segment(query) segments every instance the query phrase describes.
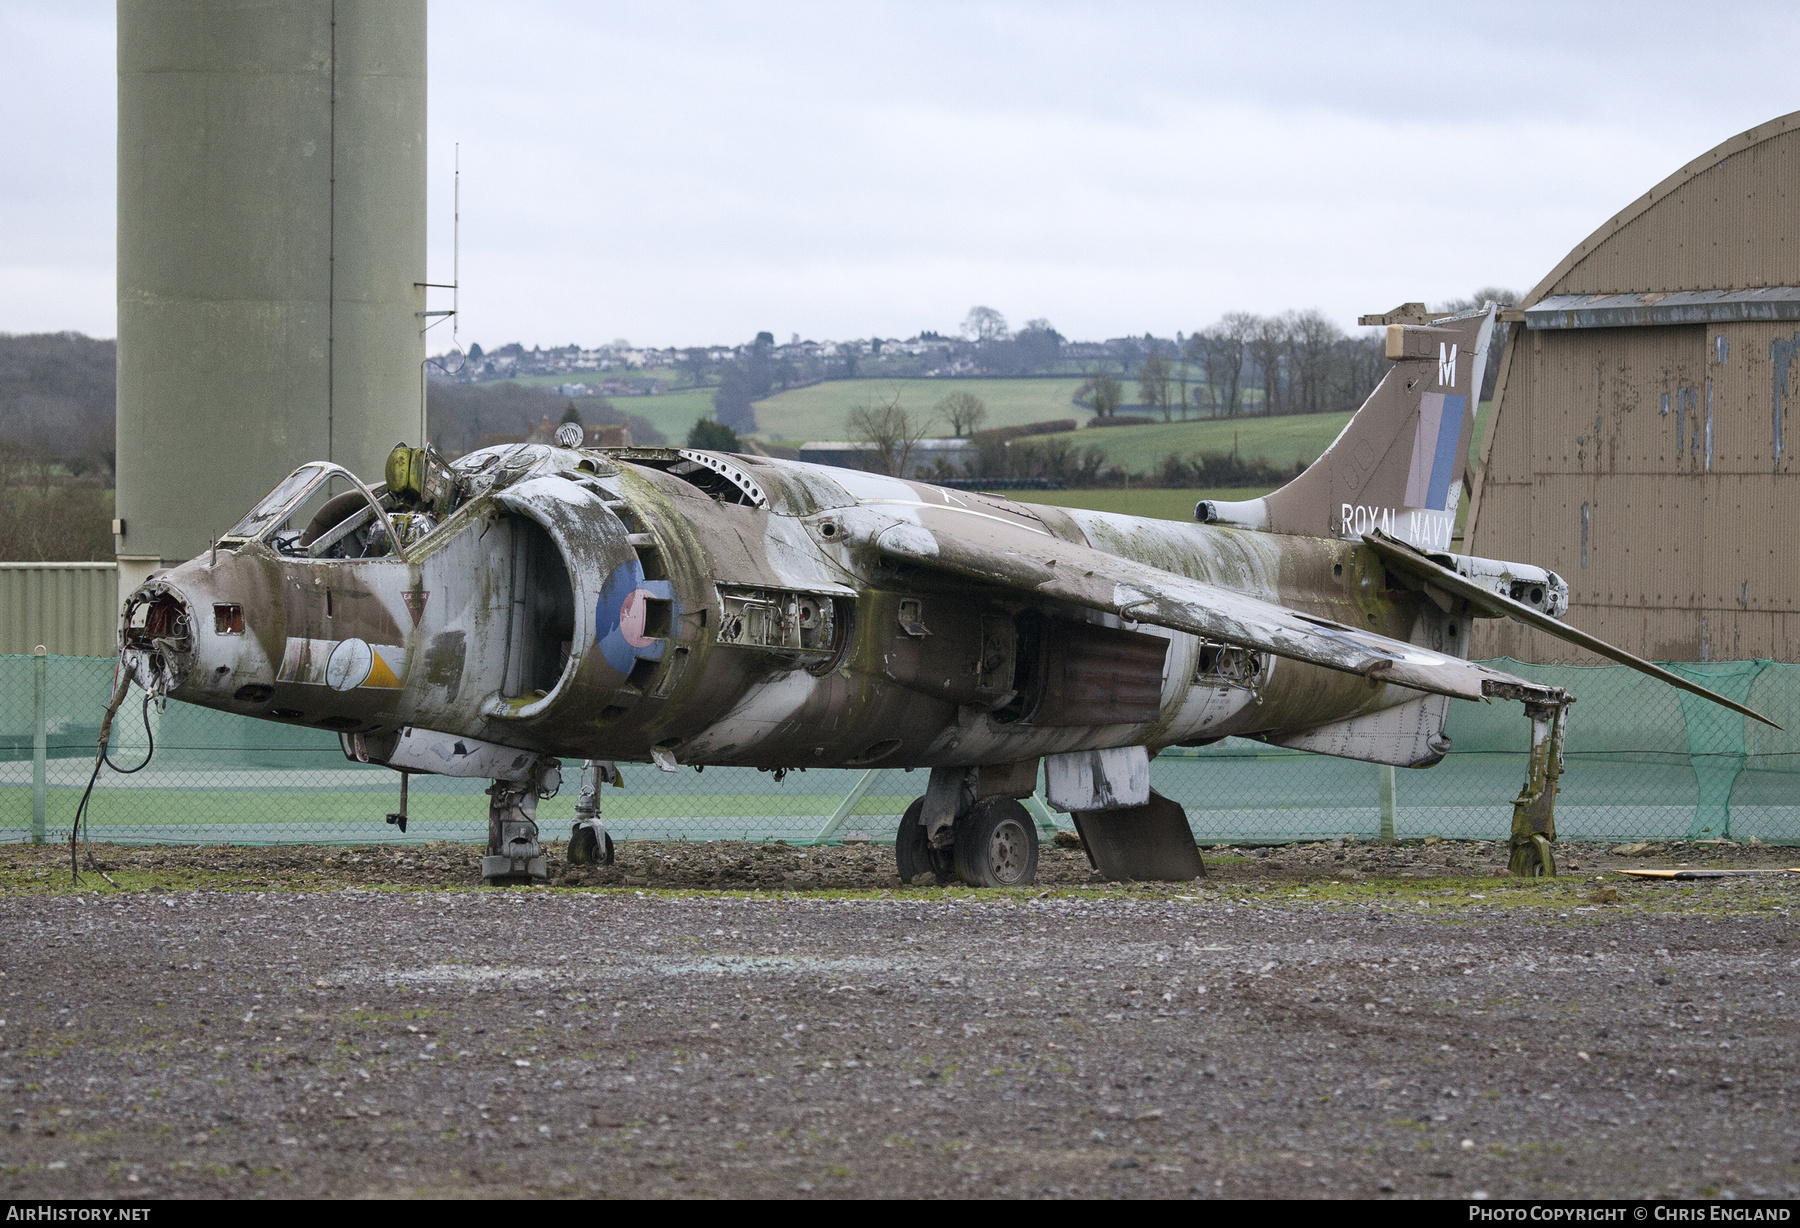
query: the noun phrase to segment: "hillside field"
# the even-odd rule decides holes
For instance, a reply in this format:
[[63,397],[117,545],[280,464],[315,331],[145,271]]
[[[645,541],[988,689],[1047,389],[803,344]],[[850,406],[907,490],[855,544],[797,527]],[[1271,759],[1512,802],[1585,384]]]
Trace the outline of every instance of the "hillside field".
[[[1071,402],[1081,378],[1020,380],[932,379],[829,381],[776,394],[756,403],[757,439],[793,446],[806,441],[848,438],[847,417],[853,407],[899,394],[903,408],[932,415],[934,405],[954,391],[967,391],[983,400],[989,411],[984,427],[1012,426],[1067,417],[1085,423],[1089,413]],[[1337,413],[1179,422],[1077,431],[1075,438],[1079,451],[1097,445],[1109,461],[1135,475],[1153,473],[1168,453],[1231,452],[1234,445],[1244,458],[1262,457],[1280,466],[1301,458],[1310,463],[1336,438],[1351,414]],[[713,387],[646,396],[609,398],[617,410],[646,418],[679,447],[697,419],[712,417]],[[1470,444],[1470,464],[1475,462],[1490,403],[1481,402]],[[528,376],[516,382],[547,389],[561,382],[582,382],[568,377]],[[547,395],[546,412],[558,416],[565,400]],[[948,424],[939,420],[930,434],[949,435]]]
[[[1301,459],[1310,464],[1333,441],[1352,415],[1336,413],[1170,423],[1080,430],[1073,439],[1079,452],[1095,446],[1104,452],[1110,465],[1117,465],[1134,474],[1152,474],[1169,453],[1184,455],[1202,452],[1230,453],[1234,447],[1245,458],[1262,457],[1279,466]],[[1030,440],[1051,437],[1029,436],[1015,442],[1015,447]]]
[[[713,389],[702,389],[660,395],[608,398],[613,407],[623,413],[637,415],[647,419],[666,436],[671,445],[682,446],[697,419],[712,417]],[[583,402],[576,399],[578,408]]]
[[[1087,420],[1089,413],[1071,401],[1082,381],[1081,377],[1029,379],[899,379],[836,380],[778,393],[754,404],[760,439],[789,444],[812,440],[839,440],[848,437],[847,418],[857,405],[879,403],[898,393],[901,406],[911,414],[933,415],[935,405],[953,392],[968,392],[980,398],[988,409],[984,429],[1059,419]],[[950,435],[948,423],[940,419],[930,433]]]

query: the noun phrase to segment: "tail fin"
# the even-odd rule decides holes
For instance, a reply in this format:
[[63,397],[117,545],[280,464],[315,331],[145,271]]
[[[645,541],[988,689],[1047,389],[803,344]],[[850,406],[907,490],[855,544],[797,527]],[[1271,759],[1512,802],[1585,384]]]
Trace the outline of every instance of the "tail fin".
[[1352,539],[1379,529],[1430,552],[1449,550],[1497,308],[1490,303],[1484,309],[1430,324],[1389,323],[1385,354],[1394,365],[1326,452],[1292,482],[1264,498],[1241,502],[1209,501],[1196,509],[1203,521],[1289,534]]

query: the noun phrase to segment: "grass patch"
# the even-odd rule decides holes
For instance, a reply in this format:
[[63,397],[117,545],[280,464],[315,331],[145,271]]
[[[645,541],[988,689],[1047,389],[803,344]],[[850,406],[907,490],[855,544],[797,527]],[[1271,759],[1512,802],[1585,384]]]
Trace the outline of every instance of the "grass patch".
[[[779,393],[754,404],[760,438],[773,442],[845,439],[849,412],[858,405],[897,396],[908,414],[930,416],[938,402],[954,392],[967,392],[981,399],[987,407],[986,429],[1060,419],[1087,420],[1090,412],[1072,402],[1082,378],[1044,378],[1040,379],[877,379],[837,380]],[[949,425],[941,420],[931,434],[949,434]]]
[[[621,413],[643,417],[665,436],[671,446],[684,446],[688,434],[697,419],[713,417],[712,389],[674,392],[657,396],[642,396],[609,398],[613,407]],[[579,410],[584,401],[577,399],[576,404]]]
[[1196,421],[1084,430],[1077,434],[1078,451],[1097,446],[1106,455],[1109,465],[1118,465],[1135,474],[1154,473],[1165,455],[1205,452],[1230,453],[1234,447],[1243,458],[1262,457],[1277,465],[1290,465],[1297,459],[1310,464],[1331,444],[1351,417],[1348,412],[1210,421]]

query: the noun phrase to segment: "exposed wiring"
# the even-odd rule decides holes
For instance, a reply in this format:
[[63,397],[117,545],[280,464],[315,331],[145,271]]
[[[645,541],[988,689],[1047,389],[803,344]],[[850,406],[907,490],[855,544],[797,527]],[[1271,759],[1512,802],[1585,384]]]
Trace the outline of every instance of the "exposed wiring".
[[142,714],[148,748],[144,760],[134,767],[121,768],[110,759],[109,745],[113,722],[128,692],[131,680],[129,674],[122,671],[108,706],[100,729],[95,763],[78,805],[71,831],[70,846],[72,885],[80,886],[77,844],[79,840],[88,867],[116,889],[120,886],[107,875],[93,856],[88,835],[86,816],[92,793],[102,766],[106,766],[123,775],[133,774],[146,768],[154,755],[154,735],[149,716],[149,707],[153,697],[149,692],[144,695]]
[[100,748],[106,765],[116,773],[124,775],[134,774],[147,767],[154,753],[154,738],[152,726],[147,713],[154,696],[145,694],[142,707],[142,716],[148,747],[145,758],[140,764],[130,768],[122,768],[112,761],[104,743]]

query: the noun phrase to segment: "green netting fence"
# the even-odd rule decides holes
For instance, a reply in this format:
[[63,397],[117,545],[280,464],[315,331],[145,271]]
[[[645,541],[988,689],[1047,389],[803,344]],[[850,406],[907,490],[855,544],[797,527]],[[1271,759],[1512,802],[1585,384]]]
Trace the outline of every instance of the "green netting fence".
[[[1500,659],[1499,669],[1565,687],[1574,695],[1557,827],[1562,839],[1756,839],[1800,844],[1800,666],[1759,661],[1669,666],[1767,714],[1786,730],[1773,730],[1621,667],[1536,666]],[[424,776],[412,778],[407,834],[383,822],[395,805],[398,777],[391,770],[346,762],[333,733],[276,725],[171,702],[153,721],[157,751],[148,769],[127,777],[103,770],[89,811],[93,839],[129,843],[251,843],[480,842],[486,839],[485,782]],[[603,820],[618,839],[891,840],[901,811],[925,789],[923,772],[819,770],[789,773],[783,782],[748,767],[670,772],[624,764],[625,787],[603,790]],[[1274,843],[1353,835],[1373,839],[1380,830],[1383,768],[1229,739],[1206,748],[1166,752],[1151,765],[1154,787],[1182,804],[1201,843]],[[0,656],[0,842],[66,839],[87,774],[115,666],[111,658]],[[1526,769],[1527,723],[1518,704],[1454,702],[1450,717],[1451,753],[1433,769],[1397,770],[1393,820],[1399,837],[1504,838]],[[145,735],[133,701],[114,726],[114,759],[125,767],[142,759]],[[573,770],[561,795],[540,805],[540,821],[552,835],[574,815]],[[1039,804],[1032,806],[1043,826],[1068,823]]]

